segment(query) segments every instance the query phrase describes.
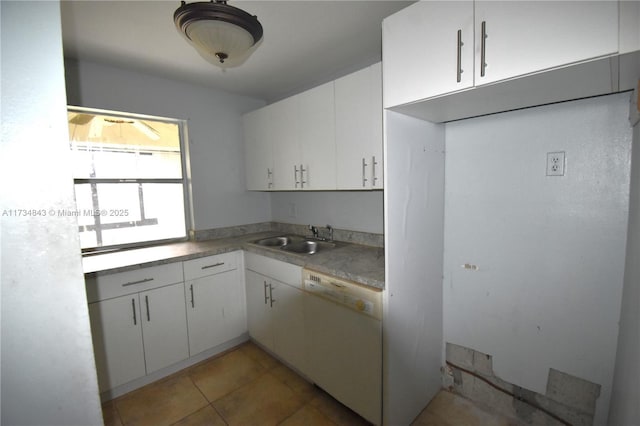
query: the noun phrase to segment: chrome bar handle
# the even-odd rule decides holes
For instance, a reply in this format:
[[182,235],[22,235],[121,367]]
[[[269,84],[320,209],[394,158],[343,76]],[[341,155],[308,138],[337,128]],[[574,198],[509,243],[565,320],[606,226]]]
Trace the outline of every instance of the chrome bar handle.
[[378,163],[375,156],[373,156],[372,159],[372,187],[374,187],[376,186],[376,182],[378,179],[376,175],[376,165],[378,165]]
[[135,306],[135,299],[132,299],[132,303],[133,319],[133,324],[136,325],[137,325],[136,311]]
[[129,282],[122,284],[123,287],[140,284],[143,283],[149,282],[154,280],[154,278],[145,278],[145,279]]
[[[305,182],[306,183],[308,183],[308,173],[309,169],[304,169],[303,164],[301,164],[300,170],[301,184],[301,188],[304,189]],[[305,180],[304,175],[305,172],[307,172],[307,180]]]
[[294,174],[295,188],[298,188],[298,186],[300,183],[300,181],[298,179],[298,170],[297,165],[294,165]]
[[202,270],[210,268],[212,268],[224,265],[226,263],[222,262],[219,262],[214,264],[208,265],[201,267]]
[[193,284],[191,284],[190,287],[191,298],[191,302],[192,308],[195,308],[194,299],[194,293]]
[[365,158],[362,158],[362,186],[363,188],[366,187],[366,183],[368,179],[366,177],[366,168],[367,166]]
[[147,313],[147,321],[150,322],[150,317],[149,304],[148,295],[145,295],[145,301]]
[[457,33],[457,82],[460,83],[461,81],[461,76],[463,72],[462,67],[461,69],[462,51],[462,47],[464,44],[462,41],[462,30],[458,30]]
[[272,294],[273,287],[271,283],[269,285],[270,303],[270,307],[273,307],[273,304],[275,301]]
[[269,190],[271,187],[272,189],[273,183],[273,173],[270,168],[267,168],[267,181]]
[[267,282],[265,281],[263,281],[264,285],[264,303],[267,304],[267,302],[269,299],[267,295]]
[[481,55],[480,62],[481,60],[480,72],[480,76],[483,77],[485,76],[486,60],[486,40],[487,36],[486,29],[486,21],[482,21],[481,26]]

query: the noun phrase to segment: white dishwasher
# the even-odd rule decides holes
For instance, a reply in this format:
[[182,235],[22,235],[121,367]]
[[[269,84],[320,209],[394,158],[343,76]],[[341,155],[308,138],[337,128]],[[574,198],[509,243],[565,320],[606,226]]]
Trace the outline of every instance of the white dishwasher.
[[309,376],[320,387],[344,404],[375,425],[381,425],[382,398],[382,291],[313,271],[304,268],[303,273],[304,290],[310,295],[305,300],[306,349],[310,367]]

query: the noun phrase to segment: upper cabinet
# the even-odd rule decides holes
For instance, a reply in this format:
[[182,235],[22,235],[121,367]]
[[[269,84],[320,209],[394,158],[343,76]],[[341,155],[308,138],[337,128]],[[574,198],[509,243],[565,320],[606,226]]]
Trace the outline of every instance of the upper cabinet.
[[336,134],[337,188],[347,190],[378,189],[383,188],[382,139],[382,77],[381,62],[336,80],[335,85],[335,126]]
[[477,40],[475,50],[475,85],[485,84],[617,53],[618,49],[618,3],[614,1],[520,1],[516,2],[504,1],[475,1],[475,28]]
[[334,84],[330,82],[304,92],[294,97],[297,104],[297,140],[299,144],[298,173],[295,173],[296,161],[292,165],[294,169],[294,175],[297,179],[293,189],[315,190],[326,189],[336,189],[336,156],[334,102]]
[[273,142],[271,138],[275,136],[274,131],[270,130],[273,123],[272,116],[273,106],[268,106],[261,109],[243,115],[244,146],[245,150],[245,165],[246,185],[248,190],[271,190],[274,184],[274,180],[273,171],[274,167],[273,160]]
[[248,190],[306,190],[335,189],[335,128],[333,83],[327,83],[295,96],[288,98],[247,114],[243,118],[245,149],[245,165]]
[[617,69],[617,59],[622,41],[632,46],[637,38],[640,25],[636,5],[627,7],[626,2],[606,1],[477,1],[444,2],[420,1],[383,20],[383,86],[385,107],[432,121],[445,121],[546,103],[627,90]]
[[301,150],[297,132],[298,126],[297,120],[298,116],[297,98],[289,98],[268,106],[266,111],[270,111],[269,125],[263,132],[263,138],[272,145],[273,155],[273,185],[271,189],[288,190],[298,189],[299,184],[299,171],[301,160]]
[[474,46],[474,6],[472,1],[456,1],[446,2],[420,1],[386,18],[383,23],[384,106],[389,107],[403,104],[471,87],[473,86]]
[[382,169],[382,89],[381,64],[379,63],[343,78],[319,86],[247,114],[243,118],[247,189],[284,191],[297,190],[346,190],[379,189],[383,188]]

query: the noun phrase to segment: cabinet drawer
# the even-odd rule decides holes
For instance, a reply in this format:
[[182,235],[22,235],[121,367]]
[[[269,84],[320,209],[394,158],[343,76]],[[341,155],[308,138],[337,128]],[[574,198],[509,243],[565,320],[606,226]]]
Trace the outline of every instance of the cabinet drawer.
[[129,271],[94,277],[87,278],[86,282],[87,298],[89,303],[147,290],[183,281],[183,271],[181,262],[177,262]]
[[238,265],[238,251],[210,256],[191,260],[183,262],[184,264],[184,279],[186,281],[227,271],[237,269]]
[[245,252],[245,262],[246,268],[253,271],[295,287],[298,288],[302,288],[302,268],[298,266],[263,256],[258,255],[249,252]]

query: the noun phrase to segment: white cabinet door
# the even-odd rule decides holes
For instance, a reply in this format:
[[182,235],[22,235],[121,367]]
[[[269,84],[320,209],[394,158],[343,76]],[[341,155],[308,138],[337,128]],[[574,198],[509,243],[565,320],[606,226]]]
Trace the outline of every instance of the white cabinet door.
[[248,190],[268,190],[272,189],[273,181],[273,162],[272,139],[270,136],[270,125],[272,127],[271,110],[268,106],[245,114],[243,118],[244,145],[245,151],[245,167],[246,185]]
[[241,335],[245,331],[244,312],[244,300],[242,296],[241,287],[238,277],[237,270],[233,270],[188,281],[185,284],[185,295],[187,302],[187,315],[189,339],[189,352],[191,356],[221,344]]
[[301,182],[297,189],[314,190],[329,190],[336,189],[336,157],[335,134],[334,91],[334,83],[330,82],[304,92],[296,96],[298,107],[298,135],[301,157],[299,161],[301,169]]
[[384,106],[387,108],[471,87],[473,86],[474,24],[474,6],[472,1],[420,1],[384,19],[382,27],[383,41]]
[[251,270],[246,270],[246,277],[247,324],[250,336],[257,341],[272,351],[274,350],[273,327],[271,323],[271,310],[269,292],[269,279]]
[[371,154],[371,166],[370,181],[372,189],[382,189],[384,186],[383,169],[384,171],[383,160],[383,124],[382,120],[383,112],[382,83],[382,63],[378,63],[370,66],[371,80],[371,92],[373,95],[371,99],[372,128],[373,132],[369,146]]
[[[475,79],[476,86],[562,66],[603,56],[618,53],[618,1],[475,1],[476,54]],[[486,66],[482,77],[482,29],[483,21],[485,26],[484,57]]]
[[189,352],[183,283],[176,284],[147,291],[139,294],[142,314],[142,327],[147,375],[189,357]]
[[145,375],[145,363],[142,339],[139,299],[138,294],[134,294],[89,304],[89,312],[100,392],[105,391]]
[[374,189],[383,187],[382,168],[382,85],[381,64],[379,63],[336,80],[335,85],[335,92],[337,188],[341,190],[351,190]]
[[305,330],[304,299],[307,295],[294,285],[300,285],[302,279],[301,268],[272,259],[247,252],[246,263],[248,267],[277,276],[293,284],[289,285],[272,277],[262,274],[251,269],[246,269],[246,288],[247,322],[250,336],[289,364],[305,374],[309,367],[306,359],[305,344],[306,337]]
[[304,351],[306,338],[304,324],[304,304],[303,300],[306,295],[303,291],[272,279],[270,295],[272,302],[272,307],[274,346],[274,352],[284,360],[306,375],[308,368]]
[[328,83],[278,102],[270,106],[272,110],[272,129],[274,160],[274,190],[335,189],[335,142],[333,96],[333,83]]
[[297,97],[291,97],[270,105],[272,125],[269,134],[273,142],[274,169],[273,182],[273,189],[278,190],[287,190],[300,189],[299,170],[301,159],[300,145],[297,133],[298,124]]

